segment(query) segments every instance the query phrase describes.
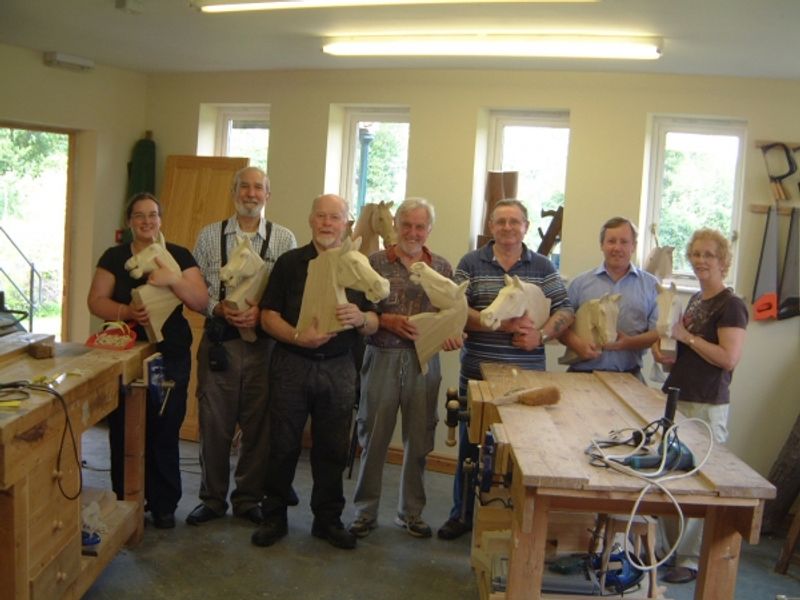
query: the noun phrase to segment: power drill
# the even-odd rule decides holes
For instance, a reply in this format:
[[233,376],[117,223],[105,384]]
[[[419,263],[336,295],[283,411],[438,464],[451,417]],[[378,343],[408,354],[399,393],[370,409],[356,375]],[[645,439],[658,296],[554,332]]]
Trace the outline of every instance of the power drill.
[[[688,447],[677,439],[677,435],[672,431],[666,444],[659,443],[657,453],[644,455],[636,455],[625,458],[623,463],[637,470],[658,468],[661,464],[665,446],[667,455],[664,465],[664,470],[675,470],[688,471],[694,468],[694,458]],[[679,388],[671,387],[668,390],[667,400],[664,417],[659,421],[664,436],[673,424],[680,392]]]

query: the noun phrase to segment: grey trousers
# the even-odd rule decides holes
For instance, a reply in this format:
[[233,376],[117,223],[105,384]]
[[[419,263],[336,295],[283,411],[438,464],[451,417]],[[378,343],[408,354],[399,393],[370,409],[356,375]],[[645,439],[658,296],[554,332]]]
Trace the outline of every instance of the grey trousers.
[[402,436],[404,451],[398,507],[398,515],[418,517],[425,507],[424,472],[427,455],[433,450],[435,429],[438,420],[437,411],[438,392],[441,380],[438,354],[430,360],[427,375],[422,375],[414,349],[384,349],[367,345],[361,373],[361,395],[357,419],[359,440],[362,450],[359,472],[354,498],[356,516],[372,520],[377,517],[381,492],[383,470],[399,407],[402,417]]
[[267,406],[267,380],[269,359],[275,340],[260,337],[253,343],[237,339],[223,342],[228,358],[228,368],[224,371],[211,371],[208,367],[208,348],[210,344],[204,335],[198,349],[198,401],[200,436],[201,483],[199,496],[203,503],[218,514],[226,512],[230,475],[230,456],[232,441],[238,424],[242,432],[240,452],[235,471],[235,490],[230,494],[234,514],[241,514],[258,505],[263,498],[269,445]]

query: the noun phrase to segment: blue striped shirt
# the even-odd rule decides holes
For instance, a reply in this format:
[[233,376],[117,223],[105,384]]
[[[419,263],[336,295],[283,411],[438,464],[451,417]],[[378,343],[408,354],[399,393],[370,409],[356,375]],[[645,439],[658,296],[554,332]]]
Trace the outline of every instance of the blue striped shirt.
[[[538,285],[551,301],[551,315],[561,309],[572,310],[564,283],[550,260],[528,249],[523,243],[521,259],[507,271],[495,260],[492,241],[485,246],[467,254],[461,259],[455,271],[454,280],[458,283],[470,281],[466,293],[469,306],[478,311],[490,305],[505,284],[504,277],[517,275],[523,281]],[[529,351],[512,346],[512,334],[499,331],[469,331],[461,352],[460,388],[465,391],[467,379],[481,380],[480,366],[481,362],[508,362],[528,370],[545,370],[545,356],[543,346]]]

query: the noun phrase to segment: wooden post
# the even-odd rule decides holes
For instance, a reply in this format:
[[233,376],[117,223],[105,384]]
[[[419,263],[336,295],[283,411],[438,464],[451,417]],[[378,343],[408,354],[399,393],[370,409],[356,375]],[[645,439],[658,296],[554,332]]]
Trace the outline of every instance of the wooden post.
[[489,227],[489,222],[491,214],[497,202],[504,199],[512,199],[516,198],[517,191],[518,175],[518,171],[488,171],[487,176],[484,203],[484,225],[483,234],[478,236],[477,244],[479,248],[492,239],[491,233]]
[[144,529],[144,478],[145,440],[147,389],[143,383],[132,383],[123,399],[125,403],[124,464],[124,500],[136,502],[136,528],[127,543],[131,545],[138,544],[142,540]]

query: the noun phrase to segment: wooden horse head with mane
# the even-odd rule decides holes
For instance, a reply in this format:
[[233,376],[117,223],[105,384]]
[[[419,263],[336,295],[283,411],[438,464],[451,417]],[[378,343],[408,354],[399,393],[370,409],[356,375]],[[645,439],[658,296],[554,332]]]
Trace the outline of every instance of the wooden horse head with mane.
[[465,293],[468,284],[467,280],[458,285],[442,275],[423,262],[417,262],[410,266],[410,278],[412,282],[421,285],[431,303],[440,311],[419,313],[408,318],[417,328],[418,336],[415,342],[415,348],[422,373],[427,373],[429,360],[441,349],[443,343],[448,339],[460,337],[466,324],[468,312],[468,305]]
[[660,348],[662,353],[674,355],[677,351],[677,346],[676,341],[672,337],[672,327],[682,318],[682,308],[674,281],[669,287],[658,285],[657,286],[659,292],[657,297],[658,317],[656,329],[660,337]]
[[[575,315],[575,320],[572,326],[574,333],[583,339],[594,344],[599,348],[609,342],[616,340],[617,336],[617,323],[619,312],[619,302],[622,295],[618,294],[605,294],[600,298],[587,301],[580,306]],[[572,364],[580,360],[578,354],[568,348],[564,355],[559,360],[560,364]]]
[[549,317],[551,300],[545,296],[540,287],[532,283],[523,281],[517,276],[512,277],[505,274],[505,285],[491,304],[480,312],[481,324],[494,330],[498,329],[503,320],[527,315],[531,320],[536,328],[542,327]]
[[660,246],[655,230],[652,231],[657,245],[650,251],[645,261],[644,269],[655,276],[661,282],[672,277],[673,267],[673,258],[674,246]]
[[[145,328],[149,341],[157,343],[163,341],[162,327],[169,316],[181,302],[169,287],[161,287],[146,283],[132,290],[132,299],[138,305],[143,306],[148,310],[149,323]],[[166,248],[166,244],[163,234],[159,233],[159,240],[136,254],[126,261],[124,267],[135,280],[159,268],[156,257],[164,267],[176,272],[181,273],[181,268]]]
[[390,283],[374,270],[365,256],[359,252],[361,242],[360,237],[353,241],[346,237],[342,246],[321,252],[317,257],[309,262],[308,272],[302,300],[300,315],[297,325],[298,330],[305,330],[316,319],[318,332],[333,333],[347,329],[338,320],[335,313],[336,305],[348,303],[344,288],[350,288],[364,292],[370,301],[376,302],[388,297],[390,289]]
[[397,242],[397,235],[394,229],[393,219],[390,209],[394,203],[381,201],[382,202],[365,204],[362,208],[360,215],[353,228],[352,239],[363,238],[360,250],[366,257],[379,250],[378,238],[383,239],[385,248]]
[[[255,251],[248,236],[237,236],[237,244],[231,253],[228,262],[221,268],[219,273],[220,281],[225,284],[225,304],[237,311],[246,310],[250,305],[258,303],[266,287],[269,275],[267,265]],[[252,342],[258,339],[254,328],[239,328],[240,335],[245,341]]]

